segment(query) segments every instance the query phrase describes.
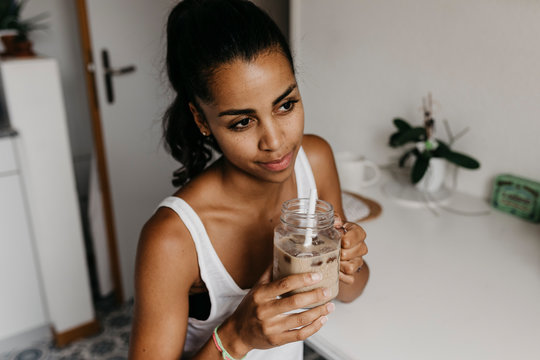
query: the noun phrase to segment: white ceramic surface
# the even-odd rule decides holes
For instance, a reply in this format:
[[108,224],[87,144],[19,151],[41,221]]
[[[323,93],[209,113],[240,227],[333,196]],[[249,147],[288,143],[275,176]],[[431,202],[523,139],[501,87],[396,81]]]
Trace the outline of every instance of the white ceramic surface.
[[378,182],[380,175],[380,170],[376,164],[362,156],[353,154],[349,152],[336,153],[336,162],[340,179],[342,190],[346,190],[355,192],[359,192],[363,188],[373,185]]

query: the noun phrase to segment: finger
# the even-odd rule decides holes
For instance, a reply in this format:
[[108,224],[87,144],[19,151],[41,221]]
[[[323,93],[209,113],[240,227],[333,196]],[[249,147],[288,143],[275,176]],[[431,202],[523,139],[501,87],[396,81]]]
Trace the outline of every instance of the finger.
[[325,316],[329,314],[334,311],[335,307],[333,303],[330,302],[325,304],[321,305],[309,310],[294,314],[286,315],[285,319],[279,322],[279,326],[281,326],[283,330],[293,330],[300,327],[303,327],[310,324],[322,316]]
[[354,276],[352,275],[347,275],[341,272],[339,274],[339,280],[344,283],[349,285],[354,283]]
[[343,227],[344,227],[346,231],[350,231],[354,228],[358,228],[363,230],[362,226],[355,222],[351,222],[347,221],[345,223],[344,221]]
[[344,225],[345,233],[342,238],[341,245],[342,248],[349,248],[354,246],[358,243],[365,241],[366,234],[362,227],[354,223],[345,223]]
[[355,258],[349,261],[343,262],[340,263],[340,271],[345,274],[350,275],[351,275],[358,271],[358,269],[362,267],[364,263],[363,259],[360,256],[359,258]]
[[265,315],[272,316],[285,313],[294,310],[309,307],[315,304],[330,301],[333,295],[331,289],[325,288],[317,288],[315,289],[274,300],[268,304],[268,307],[265,312]]
[[285,332],[281,338],[282,343],[288,343],[298,341],[302,341],[306,339],[314,334],[321,329],[323,325],[327,322],[328,318],[325,316],[321,316],[310,324],[303,327],[299,329],[292,330]]
[[342,248],[340,253],[340,257],[341,261],[347,261],[353,259],[357,257],[361,257],[367,255],[368,251],[367,245],[366,244],[362,242],[352,248],[344,249]]
[[297,289],[315,284],[322,280],[322,275],[319,273],[304,273],[300,274],[293,274],[277,280],[270,283],[267,288],[268,296],[272,298],[275,298],[291,291]]

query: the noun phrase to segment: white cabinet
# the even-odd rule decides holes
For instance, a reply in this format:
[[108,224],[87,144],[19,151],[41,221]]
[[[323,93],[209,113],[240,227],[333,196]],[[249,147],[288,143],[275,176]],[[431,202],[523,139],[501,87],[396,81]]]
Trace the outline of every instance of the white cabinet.
[[[2,209],[0,235],[1,239],[0,258],[0,279],[9,284],[8,289],[0,283],[0,329],[4,328],[4,312],[9,313],[11,303],[31,316],[41,306],[35,305],[41,301],[37,293],[42,290],[46,321],[54,331],[57,342],[62,343],[79,335],[96,329],[85,255],[83,236],[75,184],[59,70],[55,59],[34,58],[21,60],[0,61],[0,71],[10,125],[20,134],[11,140],[16,147],[18,174],[3,173],[14,178],[0,182],[0,205]],[[34,288],[33,299],[39,299],[35,303],[25,302],[26,294],[21,293],[20,298],[12,299],[12,292],[22,289]],[[9,280],[16,276],[26,276],[19,282]],[[37,270],[40,276],[36,279],[29,276]],[[14,335],[13,326],[9,324],[9,332]],[[25,214],[27,222],[20,220]],[[19,208],[15,204],[26,204]],[[34,250],[35,256],[30,256]]]
[[22,187],[13,151],[13,138],[0,138],[0,320],[0,340],[47,324],[44,310],[34,251]]

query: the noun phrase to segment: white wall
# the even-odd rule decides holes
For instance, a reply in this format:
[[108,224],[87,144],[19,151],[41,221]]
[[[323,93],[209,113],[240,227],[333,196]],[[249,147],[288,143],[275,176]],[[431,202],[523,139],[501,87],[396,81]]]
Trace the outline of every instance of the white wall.
[[92,141],[91,124],[86,94],[83,63],[79,37],[78,20],[76,10],[76,1],[56,0],[31,0],[26,4],[22,14],[23,19],[44,12],[49,13],[49,18],[44,21],[47,25],[47,29],[33,32],[29,35],[34,42],[34,49],[37,54],[57,59],[61,73],[61,79],[66,109],[71,150],[76,174],[77,184],[79,195],[87,196],[90,159]]
[[509,172],[540,181],[540,48],[538,41],[540,30],[540,2],[521,0],[503,1],[481,0],[408,0],[359,1],[291,0],[291,32],[306,115],[306,131],[322,135],[330,141],[336,151],[348,150],[363,154],[381,164],[388,163],[390,157],[402,153],[387,147],[388,137],[394,130],[391,120],[399,115],[418,125],[422,122],[421,98],[431,91],[440,108],[434,115],[439,122],[438,137],[446,138],[441,119],[448,119],[454,133],[470,125],[470,132],[456,142],[454,149],[474,156],[482,162],[480,171],[460,171],[458,189],[487,197],[491,190],[491,181],[496,174]]

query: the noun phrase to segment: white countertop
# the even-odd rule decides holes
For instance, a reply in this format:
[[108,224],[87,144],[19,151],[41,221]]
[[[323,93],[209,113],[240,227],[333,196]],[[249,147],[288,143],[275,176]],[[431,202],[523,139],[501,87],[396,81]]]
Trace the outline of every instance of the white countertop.
[[[496,210],[485,216],[464,216],[442,211],[436,216],[424,207],[409,207],[401,205],[384,193],[382,186],[387,179],[376,185],[365,189],[360,193],[379,202],[384,207],[380,217],[362,224],[367,233],[368,254],[365,258],[371,269],[371,277],[363,294],[351,304],[336,303],[336,310],[322,329],[307,341],[329,359],[344,360],[415,359],[453,359],[540,359],[540,225],[530,223]],[[485,201],[461,194],[456,194],[451,197],[449,206],[469,210],[487,209]]]

